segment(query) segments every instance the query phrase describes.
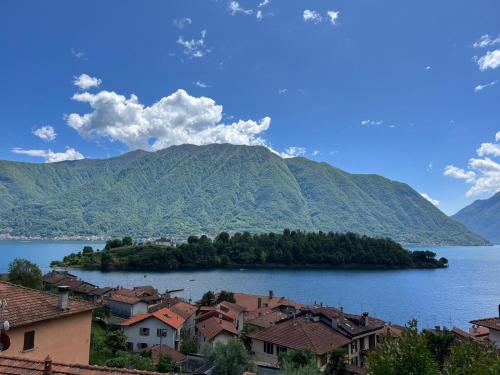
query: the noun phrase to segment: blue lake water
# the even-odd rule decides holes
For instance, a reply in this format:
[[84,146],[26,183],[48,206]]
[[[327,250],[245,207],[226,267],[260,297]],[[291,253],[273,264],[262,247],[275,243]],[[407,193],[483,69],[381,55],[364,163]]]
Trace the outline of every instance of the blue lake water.
[[[206,291],[226,289],[236,291],[265,294],[272,288],[275,295],[285,296],[303,303],[321,302],[334,306],[342,306],[348,311],[356,313],[366,311],[387,321],[402,324],[413,318],[417,318],[422,328],[436,325],[457,326],[467,329],[469,320],[497,315],[500,302],[500,246],[486,247],[438,247],[428,246],[424,249],[430,249],[449,259],[450,265],[448,269],[426,270],[227,270],[172,272],[120,272],[102,273],[98,271],[73,271],[83,279],[100,286],[119,286],[131,287],[135,285],[151,284],[160,290],[185,288],[184,297],[196,300]],[[102,243],[64,241],[53,242],[45,241],[0,241],[0,272],[7,272],[8,264],[16,257],[26,258],[37,263],[44,272],[49,270],[50,260],[60,259],[71,252],[78,251],[86,244],[90,244],[95,248],[102,248]]]

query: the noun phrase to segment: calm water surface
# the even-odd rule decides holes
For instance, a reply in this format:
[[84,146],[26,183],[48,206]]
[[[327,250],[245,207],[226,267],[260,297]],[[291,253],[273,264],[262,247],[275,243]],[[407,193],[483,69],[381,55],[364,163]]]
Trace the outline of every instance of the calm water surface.
[[[303,303],[322,302],[329,305],[342,306],[349,311],[356,312],[368,311],[372,314],[391,322],[403,324],[412,318],[418,319],[421,325],[429,327],[437,324],[449,326],[454,325],[466,328],[469,320],[497,315],[500,302],[500,246],[488,247],[429,247],[424,247],[450,259],[449,269],[427,270],[376,271],[358,270],[225,270],[176,272],[122,272],[102,273],[98,271],[74,271],[80,278],[100,286],[119,286],[131,287],[135,285],[151,284],[160,290],[185,288],[184,296],[195,300],[208,290],[226,289],[246,292],[267,294],[271,288],[276,295],[289,297]],[[103,243],[60,241],[56,242],[42,241],[0,241],[0,272],[6,272],[9,262],[18,257],[26,258],[35,262],[46,272],[51,260],[59,259],[71,252],[81,250],[84,244],[90,244],[95,248],[103,248]]]

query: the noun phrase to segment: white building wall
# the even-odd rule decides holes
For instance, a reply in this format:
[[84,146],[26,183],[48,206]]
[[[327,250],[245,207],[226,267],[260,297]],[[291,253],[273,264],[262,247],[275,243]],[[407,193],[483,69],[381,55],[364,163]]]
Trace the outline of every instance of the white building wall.
[[498,331],[490,329],[489,336],[490,341],[495,344],[498,349],[500,349],[500,331]]
[[[162,345],[167,345],[173,349],[178,350],[175,345],[177,330],[176,330],[155,318],[150,318],[129,326],[123,327],[123,331],[127,338],[127,342],[133,343],[133,350],[139,349],[139,343],[145,343],[149,347],[160,344],[160,338],[157,334],[157,329],[166,329],[167,333],[166,337],[162,337],[161,340]],[[149,336],[144,336],[140,334],[141,328],[149,328]]]

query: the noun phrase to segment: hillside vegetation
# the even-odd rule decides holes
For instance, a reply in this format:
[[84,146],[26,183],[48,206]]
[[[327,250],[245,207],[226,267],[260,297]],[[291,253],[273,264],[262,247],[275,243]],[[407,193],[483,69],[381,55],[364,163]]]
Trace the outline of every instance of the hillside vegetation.
[[483,200],[477,200],[470,205],[464,208],[452,217],[464,224],[470,229],[479,234],[491,242],[496,244],[500,244],[500,191],[490,198]]
[[323,267],[331,268],[348,267],[401,268],[432,268],[447,267],[448,261],[444,258],[437,260],[435,253],[428,251],[407,251],[399,244],[389,239],[372,238],[351,233],[339,233],[307,232],[285,230],[283,233],[251,234],[247,232],[230,235],[226,232],[220,233],[213,241],[206,236],[190,236],[187,242],[177,247],[148,244],[130,245],[127,237],[122,240],[109,240],[104,251],[94,252],[90,247],[85,247],[82,252],[67,255],[62,262],[56,261],[52,262],[51,266],[79,267],[89,269],[100,269],[104,271],[121,270],[159,271],[191,268],[258,267]]
[[384,237],[407,243],[461,244],[468,245],[486,244],[484,240],[444,214],[407,185],[375,175],[360,175],[350,174],[325,163],[319,163],[303,158],[283,159],[263,147],[224,145],[201,146],[184,145],[172,147],[152,153],[137,151],[106,160],[85,160],[47,164],[35,164],[0,161],[0,234],[52,237],[86,235],[121,236],[130,234],[139,237],[164,235],[184,238],[193,233],[214,235],[222,231],[234,232],[239,231],[261,232],[280,231],[284,228],[345,232],[350,231],[371,236]]

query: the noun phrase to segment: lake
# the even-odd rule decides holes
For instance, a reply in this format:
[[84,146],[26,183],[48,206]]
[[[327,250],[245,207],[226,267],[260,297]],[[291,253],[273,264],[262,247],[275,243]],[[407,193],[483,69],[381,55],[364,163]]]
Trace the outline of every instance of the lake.
[[[73,272],[84,280],[100,286],[129,286],[150,284],[161,290],[183,288],[185,298],[196,300],[206,291],[223,289],[253,293],[266,294],[272,289],[275,295],[288,297],[302,303],[322,303],[334,306],[343,306],[348,312],[359,313],[364,311],[390,322],[402,324],[413,318],[417,319],[422,327],[431,327],[435,325],[456,326],[467,328],[469,320],[497,315],[500,302],[500,246],[486,247],[443,247],[427,246],[421,249],[429,249],[449,259],[450,265],[448,269],[422,270],[282,270],[229,270],[162,272],[117,272],[107,273],[77,270]],[[7,272],[8,264],[16,257],[26,258],[38,264],[44,272],[48,271],[51,260],[61,259],[64,255],[81,250],[84,245],[89,244],[95,248],[102,248],[104,243],[67,241],[0,241],[0,272]]]

